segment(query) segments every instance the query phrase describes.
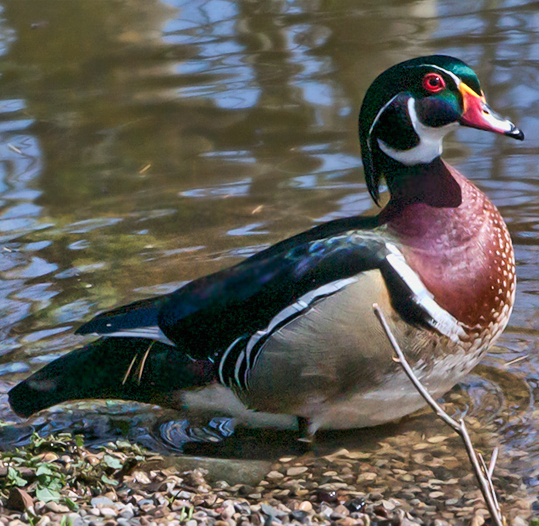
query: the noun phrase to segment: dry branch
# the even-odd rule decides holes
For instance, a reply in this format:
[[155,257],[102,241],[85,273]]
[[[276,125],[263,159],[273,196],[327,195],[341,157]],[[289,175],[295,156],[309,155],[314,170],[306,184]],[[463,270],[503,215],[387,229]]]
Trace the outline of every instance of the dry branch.
[[373,310],[389,340],[397,356],[398,360],[404,371],[411,381],[417,390],[427,403],[444,422],[460,435],[463,441],[475,475],[484,498],[491,516],[496,526],[506,526],[506,521],[501,513],[492,480],[492,476],[498,452],[496,447],[492,455],[489,467],[487,467],[483,459],[476,453],[472,443],[464,421],[462,418],[457,421],[450,417],[428,392],[416,376],[394,336],[389,326],[383,313],[377,304],[373,304]]

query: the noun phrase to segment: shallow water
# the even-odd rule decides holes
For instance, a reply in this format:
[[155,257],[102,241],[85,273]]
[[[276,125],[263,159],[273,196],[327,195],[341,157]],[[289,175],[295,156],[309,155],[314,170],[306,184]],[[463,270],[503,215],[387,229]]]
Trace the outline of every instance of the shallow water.
[[[472,130],[461,130],[446,143],[446,157],[485,190],[504,215],[515,243],[519,284],[514,314],[498,345],[469,379],[445,398],[477,419],[490,444],[502,444],[506,464],[526,478],[532,495],[536,491],[539,455],[537,394],[539,389],[538,322],[539,181],[537,163],[539,131],[538,52],[539,6],[531,1],[466,2],[452,1],[299,1],[75,0],[0,0],[0,240],[0,389],[3,394],[20,379],[82,342],[72,331],[96,312],[153,294],[171,291],[183,282],[227,266],[279,240],[324,221],[369,210],[371,206],[364,183],[357,141],[357,113],[365,90],[376,75],[394,63],[420,54],[445,53],[460,57],[476,69],[492,107],[511,118],[527,133],[524,144]],[[161,435],[177,436],[178,427],[158,428],[170,415],[151,407],[91,403],[41,414],[32,424],[43,431],[79,427],[95,438],[125,434],[159,449],[167,447]],[[366,434],[325,434],[326,446],[366,447]],[[426,413],[403,424],[408,429],[432,432],[432,418]],[[8,428],[3,437],[9,443],[21,443],[26,437],[21,429]],[[233,435],[236,445],[218,454],[262,455],[238,446],[240,438]],[[19,422],[7,406],[5,393],[0,400],[0,413],[7,422]],[[392,426],[373,435],[401,432],[403,428]]]

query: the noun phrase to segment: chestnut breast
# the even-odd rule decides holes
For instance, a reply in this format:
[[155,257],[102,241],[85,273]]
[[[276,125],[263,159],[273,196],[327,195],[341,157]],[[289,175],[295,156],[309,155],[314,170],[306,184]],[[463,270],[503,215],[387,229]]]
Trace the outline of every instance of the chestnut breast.
[[399,239],[402,244],[401,248],[408,262],[418,273],[426,287],[431,291],[439,304],[474,332],[489,329],[498,333],[507,323],[513,305],[516,283],[514,253],[509,233],[503,219],[496,208],[484,194],[454,168],[447,166],[462,191],[462,202],[458,207],[438,208],[421,203],[411,204],[404,208],[399,215],[391,219],[387,226]]

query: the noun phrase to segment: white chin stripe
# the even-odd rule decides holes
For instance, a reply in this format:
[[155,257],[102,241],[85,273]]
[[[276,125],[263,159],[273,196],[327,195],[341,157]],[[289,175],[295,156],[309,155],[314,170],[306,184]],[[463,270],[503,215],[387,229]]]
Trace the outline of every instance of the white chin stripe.
[[439,127],[432,127],[426,126],[419,121],[415,107],[415,99],[412,96],[408,101],[408,112],[414,129],[420,140],[419,145],[407,150],[399,150],[393,148],[380,139],[378,139],[378,144],[381,150],[387,155],[393,159],[405,165],[410,166],[418,164],[427,164],[431,162],[442,153],[442,141],[446,134],[458,126],[458,122]]

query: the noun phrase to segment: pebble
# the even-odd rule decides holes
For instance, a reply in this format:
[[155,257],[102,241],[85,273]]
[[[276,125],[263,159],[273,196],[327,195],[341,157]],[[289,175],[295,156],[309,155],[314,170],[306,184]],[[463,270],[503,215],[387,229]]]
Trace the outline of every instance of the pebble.
[[[370,523],[382,526],[416,526],[420,525],[445,526],[451,524],[484,526],[484,505],[474,480],[467,470],[466,457],[449,449],[450,437],[438,435],[425,439],[413,434],[385,438],[373,453],[351,452],[344,449],[325,457],[306,456],[301,458],[290,456],[282,457],[255,480],[211,483],[206,469],[179,470],[168,467],[160,470],[153,465],[150,471],[139,464],[136,471],[126,475],[114,488],[90,499],[77,489],[61,491],[80,506],[77,512],[69,515],[72,526],[202,526],[209,523],[218,526],[276,526],[289,523],[308,525],[365,526]],[[497,465],[495,484],[500,480],[499,491],[511,512],[507,522],[512,526],[524,526],[531,513],[520,479]],[[34,507],[41,526],[58,525],[68,509],[63,503],[43,503],[36,500]],[[0,526],[16,526],[28,524],[22,510],[6,510],[5,516],[0,518]],[[62,457],[64,467],[76,464],[76,459],[70,462]],[[104,454],[100,452],[94,456],[100,461]],[[32,486],[27,490],[32,500]],[[440,448],[444,448],[444,456],[439,455]]]
[[33,506],[34,500],[26,491],[18,487],[12,487],[9,492],[8,498],[6,503],[7,507],[13,510],[20,511],[24,511],[29,508]]
[[100,514],[104,517],[116,517],[118,514],[119,513],[115,510],[111,508],[107,507],[104,507],[100,508]]
[[135,515],[132,504],[128,504],[123,507],[119,513],[120,518],[128,519],[132,518]]
[[105,506],[110,506],[114,504],[113,501],[109,498],[105,496],[99,496],[91,499],[91,505],[96,508],[96,507]]
[[58,503],[54,501],[49,501],[51,502],[47,502],[45,507],[51,511],[55,513],[67,513],[70,511],[68,507],[64,505],[58,504]]
[[302,466],[300,467],[292,467],[287,470],[287,476],[296,476],[304,473],[308,471],[308,467]]
[[224,505],[223,509],[221,513],[222,517],[226,519],[228,518],[232,518],[234,516],[235,512],[234,505],[229,501],[227,501]]
[[267,479],[274,480],[278,480],[284,478],[284,475],[281,473],[277,471],[270,471],[266,476]]

